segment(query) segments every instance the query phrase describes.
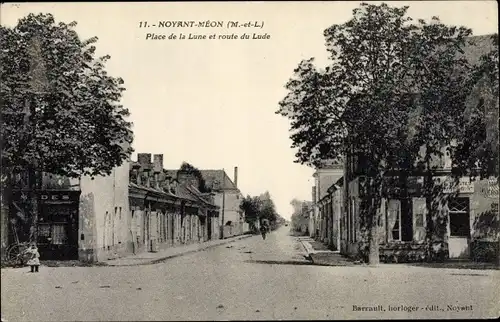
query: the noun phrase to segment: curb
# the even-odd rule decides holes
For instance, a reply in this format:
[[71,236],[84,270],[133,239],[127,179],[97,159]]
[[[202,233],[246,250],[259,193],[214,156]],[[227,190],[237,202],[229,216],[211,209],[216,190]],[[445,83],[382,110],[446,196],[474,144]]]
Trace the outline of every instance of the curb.
[[[299,239],[300,242],[306,251],[307,252],[307,256],[306,258],[314,264],[320,266],[351,266],[349,265],[332,265],[329,263],[325,262],[321,259],[321,255],[326,254],[338,254],[337,252],[333,251],[315,251],[313,247],[310,244],[310,243],[305,240],[301,240]],[[319,258],[317,256],[318,254]]]
[[157,264],[165,261],[169,259],[178,257],[194,253],[208,249],[220,246],[234,242],[240,240],[256,236],[257,235],[242,235],[244,236],[239,236],[233,239],[224,239],[223,242],[217,244],[205,246],[206,247],[200,247],[196,249],[165,256],[158,258],[150,260],[149,261],[135,264],[126,264],[122,265],[118,264],[108,264],[104,266],[113,267],[138,266],[151,265]]
[[[308,260],[314,263],[311,255],[314,254],[314,250],[313,249],[311,245],[310,247],[310,244],[304,241],[299,239],[299,241],[302,246],[306,252],[307,255],[304,257]],[[307,246],[305,245],[309,245],[309,247]]]

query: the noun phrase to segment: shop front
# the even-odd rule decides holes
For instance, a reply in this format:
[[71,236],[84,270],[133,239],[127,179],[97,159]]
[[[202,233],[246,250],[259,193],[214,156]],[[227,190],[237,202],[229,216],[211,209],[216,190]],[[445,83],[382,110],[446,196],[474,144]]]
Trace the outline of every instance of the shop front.
[[37,242],[41,260],[78,260],[79,204],[80,191],[62,191],[43,191],[40,193],[39,206]]

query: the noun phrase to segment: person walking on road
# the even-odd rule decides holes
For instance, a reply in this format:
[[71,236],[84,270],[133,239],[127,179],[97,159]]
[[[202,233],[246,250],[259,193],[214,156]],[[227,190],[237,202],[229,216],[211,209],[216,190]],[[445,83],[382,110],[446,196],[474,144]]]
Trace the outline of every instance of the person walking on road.
[[267,220],[265,219],[263,219],[261,224],[260,227],[261,234],[263,239],[265,240],[266,238],[266,234],[269,230],[269,225]]

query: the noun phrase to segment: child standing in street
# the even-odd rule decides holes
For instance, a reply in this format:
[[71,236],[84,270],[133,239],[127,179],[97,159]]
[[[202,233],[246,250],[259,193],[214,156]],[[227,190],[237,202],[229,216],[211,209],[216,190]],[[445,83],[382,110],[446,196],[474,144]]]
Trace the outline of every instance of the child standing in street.
[[37,248],[35,244],[32,244],[30,248],[26,250],[26,253],[28,257],[27,266],[28,264],[31,268],[31,272],[39,272],[39,264],[40,266],[39,258],[40,256]]

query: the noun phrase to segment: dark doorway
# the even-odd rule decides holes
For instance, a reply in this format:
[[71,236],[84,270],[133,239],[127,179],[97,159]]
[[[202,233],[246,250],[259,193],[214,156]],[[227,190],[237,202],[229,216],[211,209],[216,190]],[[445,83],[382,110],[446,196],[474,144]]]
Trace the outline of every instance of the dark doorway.
[[212,218],[209,213],[209,216],[207,218],[207,231],[208,237],[207,235],[207,240],[211,240],[212,238]]
[[170,233],[172,245],[174,244],[175,236],[175,223],[174,219],[175,215],[174,213],[171,213],[169,217],[170,223],[171,235]]
[[470,236],[470,221],[469,198],[454,198],[449,201],[448,205],[450,221],[450,236],[453,237],[466,237],[466,238]]

